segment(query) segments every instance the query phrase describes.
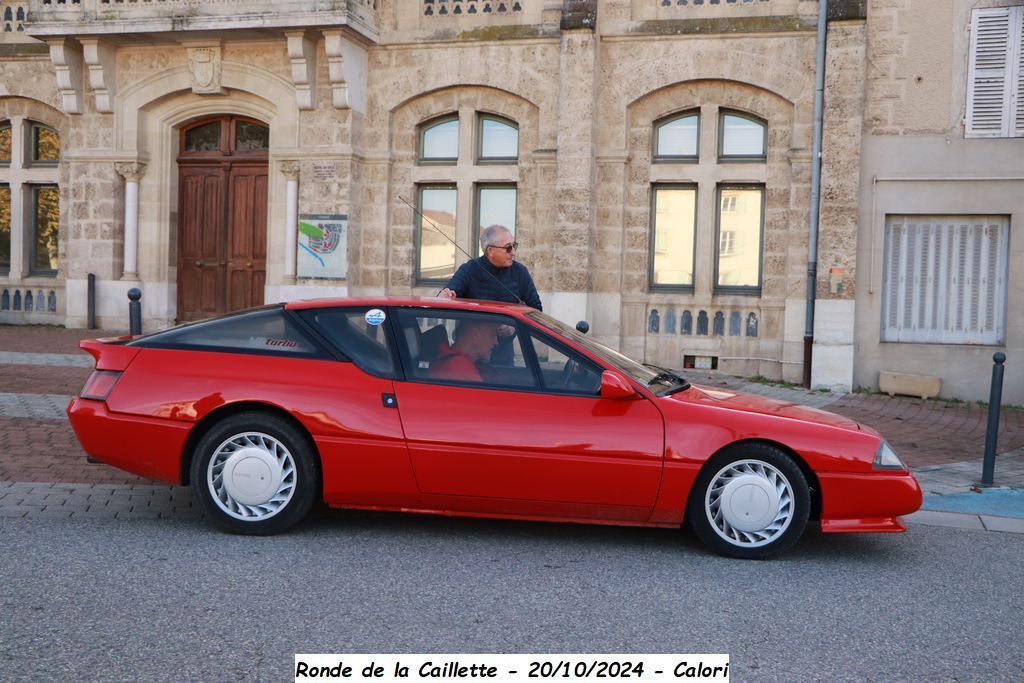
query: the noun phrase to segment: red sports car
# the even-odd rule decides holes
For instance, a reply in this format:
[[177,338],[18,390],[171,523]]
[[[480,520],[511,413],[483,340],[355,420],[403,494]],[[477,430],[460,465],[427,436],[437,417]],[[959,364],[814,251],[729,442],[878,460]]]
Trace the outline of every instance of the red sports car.
[[215,522],[233,533],[266,534],[283,531],[302,519],[318,499],[335,507],[542,520],[675,527],[686,521],[709,547],[732,557],[762,558],[789,548],[814,518],[825,532],[903,532],[898,516],[918,510],[922,495],[916,480],[876,431],[821,410],[692,385],[672,371],[639,364],[545,314],[524,306],[475,301],[405,298],[366,298],[304,301],[268,306],[137,337],[84,341],[80,346],[96,358],[96,370],[67,410],[77,436],[91,458],[155,480],[192,486],[202,507]]

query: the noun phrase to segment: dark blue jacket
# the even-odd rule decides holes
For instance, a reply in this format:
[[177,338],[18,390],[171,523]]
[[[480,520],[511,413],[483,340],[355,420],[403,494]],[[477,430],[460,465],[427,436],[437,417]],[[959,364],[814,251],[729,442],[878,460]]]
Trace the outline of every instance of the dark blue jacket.
[[542,311],[542,304],[534,283],[527,268],[517,261],[513,261],[512,266],[505,268],[496,268],[483,255],[461,265],[446,286],[455,292],[458,298],[464,298],[519,303],[516,297],[529,306]]

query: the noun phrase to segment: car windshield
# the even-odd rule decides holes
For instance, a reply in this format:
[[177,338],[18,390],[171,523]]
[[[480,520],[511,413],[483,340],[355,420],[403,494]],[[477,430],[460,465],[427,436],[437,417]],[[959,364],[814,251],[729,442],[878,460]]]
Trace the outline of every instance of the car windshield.
[[572,327],[548,315],[538,311],[531,311],[526,315],[532,320],[555,333],[568,337],[588,351],[638,382],[650,387],[660,393],[672,393],[689,387],[689,383],[682,377],[669,370],[655,366],[642,364],[582,334]]

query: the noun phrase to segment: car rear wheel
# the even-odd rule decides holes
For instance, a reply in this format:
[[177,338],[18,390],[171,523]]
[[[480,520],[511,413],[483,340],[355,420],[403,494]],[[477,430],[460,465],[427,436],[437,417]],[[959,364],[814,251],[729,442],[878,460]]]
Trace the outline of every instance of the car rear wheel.
[[709,460],[699,474],[691,491],[687,512],[691,527],[699,538],[714,551],[727,556],[749,559],[761,559],[777,554],[791,547],[803,533],[809,516],[810,494],[806,478],[793,460],[779,449],[766,444],[743,444],[725,450]]
[[319,489],[319,475],[308,438],[289,422],[269,413],[241,413],[229,417],[218,423],[200,440],[192,460],[191,481],[200,505],[216,524],[233,533],[250,534],[272,534],[286,530],[301,520],[310,510]]

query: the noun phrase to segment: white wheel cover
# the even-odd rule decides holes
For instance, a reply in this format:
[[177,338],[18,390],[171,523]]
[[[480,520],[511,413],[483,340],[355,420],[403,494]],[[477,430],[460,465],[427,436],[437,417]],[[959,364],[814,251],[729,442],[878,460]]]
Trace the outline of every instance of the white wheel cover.
[[705,511],[713,529],[723,539],[733,546],[751,548],[764,546],[780,537],[788,528],[793,517],[795,501],[792,485],[781,471],[769,463],[759,460],[749,459],[734,462],[721,469],[712,479],[705,496]]
[[287,506],[295,491],[296,471],[294,458],[282,442],[268,434],[257,432],[245,432],[231,436],[218,446],[207,467],[207,485],[214,501],[221,510],[230,516],[243,521],[254,522],[271,518]]

